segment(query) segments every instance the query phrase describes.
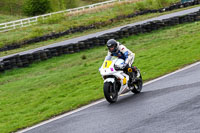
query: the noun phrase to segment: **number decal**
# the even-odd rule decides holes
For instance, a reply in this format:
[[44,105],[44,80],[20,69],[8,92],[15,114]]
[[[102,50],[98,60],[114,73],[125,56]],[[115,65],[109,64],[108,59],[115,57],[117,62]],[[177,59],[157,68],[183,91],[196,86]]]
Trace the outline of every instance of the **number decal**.
[[103,68],[109,68],[112,63],[113,62],[108,60],[104,62]]

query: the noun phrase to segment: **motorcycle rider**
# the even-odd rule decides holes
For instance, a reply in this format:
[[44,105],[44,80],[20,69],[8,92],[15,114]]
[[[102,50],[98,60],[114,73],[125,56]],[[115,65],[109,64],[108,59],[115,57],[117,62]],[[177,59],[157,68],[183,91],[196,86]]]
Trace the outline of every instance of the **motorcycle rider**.
[[[139,77],[140,76],[138,71],[136,70],[137,68],[135,67],[133,68],[132,65],[134,61],[135,55],[135,54],[125,47],[125,46],[118,42],[114,39],[111,39],[107,41],[108,53],[106,57],[105,56],[105,60],[110,60],[112,56],[115,56],[124,60],[125,61],[124,64],[123,64],[121,69],[123,69],[125,73],[129,74],[128,73],[127,69],[131,67],[134,72],[136,73],[136,77]],[[131,74],[128,75],[131,76],[133,74],[129,75]]]

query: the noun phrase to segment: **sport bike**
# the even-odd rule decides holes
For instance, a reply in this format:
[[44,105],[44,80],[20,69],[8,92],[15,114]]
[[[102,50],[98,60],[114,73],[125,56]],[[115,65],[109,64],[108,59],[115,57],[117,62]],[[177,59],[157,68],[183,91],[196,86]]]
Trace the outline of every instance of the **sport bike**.
[[103,89],[104,91],[104,95],[106,99],[109,103],[115,103],[117,100],[119,95],[127,93],[130,91],[136,94],[141,92],[143,83],[142,78],[140,71],[136,67],[132,67],[126,68],[126,70],[123,69],[124,60],[114,56],[109,60],[105,60],[103,64],[99,70],[101,75],[104,81],[104,85]]

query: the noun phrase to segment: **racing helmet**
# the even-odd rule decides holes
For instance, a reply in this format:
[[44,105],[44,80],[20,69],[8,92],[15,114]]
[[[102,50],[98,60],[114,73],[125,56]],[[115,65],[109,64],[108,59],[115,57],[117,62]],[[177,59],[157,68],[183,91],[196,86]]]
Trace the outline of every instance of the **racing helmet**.
[[115,39],[111,39],[107,41],[107,46],[110,52],[116,52],[118,47],[118,43]]

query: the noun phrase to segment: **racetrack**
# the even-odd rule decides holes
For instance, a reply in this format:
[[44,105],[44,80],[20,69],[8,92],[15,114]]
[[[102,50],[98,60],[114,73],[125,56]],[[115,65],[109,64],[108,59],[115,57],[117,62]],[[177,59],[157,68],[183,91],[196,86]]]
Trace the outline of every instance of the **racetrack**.
[[184,133],[200,133],[200,127],[199,125],[200,117],[200,61],[198,63],[163,77],[153,81],[145,84],[141,93],[137,95],[130,93],[128,95],[122,96],[118,99],[118,102],[114,104],[110,104],[104,100],[99,101],[99,102],[78,111],[72,112],[62,116],[58,119],[51,120],[44,123],[36,126],[32,128],[26,129],[19,132],[36,133],[109,133],[111,132],[118,133],[173,133],[177,132]]

